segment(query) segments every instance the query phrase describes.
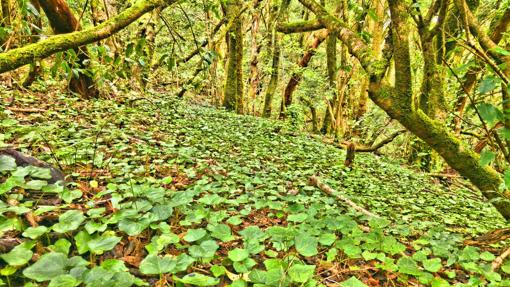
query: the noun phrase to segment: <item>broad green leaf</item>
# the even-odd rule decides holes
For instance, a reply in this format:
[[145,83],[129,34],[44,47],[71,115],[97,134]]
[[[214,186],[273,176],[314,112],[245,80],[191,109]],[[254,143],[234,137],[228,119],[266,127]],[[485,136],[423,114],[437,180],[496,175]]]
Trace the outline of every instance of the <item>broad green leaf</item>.
[[64,233],[75,230],[78,228],[85,219],[85,218],[81,211],[77,210],[70,210],[64,213],[65,214],[60,215],[58,223],[52,226],[53,230],[59,233]]
[[32,257],[33,253],[31,250],[34,246],[36,242],[30,241],[29,241],[21,243],[14,248],[8,253],[0,255],[1,258],[10,265],[13,266],[20,266],[24,265],[29,262]]
[[208,232],[204,229],[201,228],[197,229],[190,229],[188,230],[186,235],[182,238],[188,242],[193,242],[199,240],[204,237],[207,233]]
[[315,265],[294,264],[289,268],[288,273],[290,277],[293,282],[301,283],[305,283],[313,277],[315,269]]
[[196,286],[211,286],[219,284],[220,280],[216,278],[211,277],[197,273],[191,273],[181,278],[176,280],[184,284],[188,284]]
[[25,230],[22,235],[25,237],[31,238],[32,239],[36,239],[47,232],[48,230],[48,228],[44,226],[39,226],[35,227],[30,227]]
[[301,255],[309,257],[310,256],[314,256],[318,254],[318,252],[317,248],[318,242],[317,238],[310,236],[306,234],[302,233],[302,234],[296,236],[295,239],[295,245],[296,249]]
[[480,253],[480,259],[482,259],[482,260],[491,262],[495,260],[496,258],[497,257],[493,254],[487,251]]
[[426,271],[433,272],[433,273],[437,272],[442,268],[441,259],[437,258],[432,258],[434,259],[428,259],[423,261],[423,265]]
[[368,287],[368,286],[355,277],[353,276],[347,280],[340,283],[340,286],[345,287]]
[[140,264],[140,272],[147,275],[157,275],[167,273],[171,273],[175,269],[177,265],[176,260],[168,256],[161,257],[155,254],[151,254],[146,257]]
[[194,245],[190,247],[189,248],[189,252],[192,257],[199,258],[209,258],[213,257],[216,251],[219,247],[215,240],[208,240],[207,241],[201,242],[200,245]]
[[228,252],[228,258],[232,260],[234,262],[242,261],[248,258],[249,256],[249,252],[245,249],[236,248]]
[[70,275],[65,274],[56,277],[51,280],[48,286],[49,287],[74,287],[79,286],[81,282],[72,276]]
[[336,239],[336,235],[333,233],[322,233],[319,237],[319,242],[321,245],[328,246],[332,245],[335,241]]
[[65,269],[68,263],[68,259],[65,254],[52,252],[44,255],[34,264],[27,268],[23,271],[23,275],[30,279],[37,280],[35,281],[41,282],[50,280],[58,276],[66,273]]
[[8,171],[12,171],[16,170],[16,163],[14,158],[6,155],[0,155],[0,172]]
[[491,75],[484,78],[480,83],[478,89],[478,93],[482,94],[482,95],[490,92],[496,88],[500,82],[501,80],[496,77]]
[[89,251],[90,250],[89,247],[88,243],[91,241],[92,237],[85,231],[80,231],[79,233],[75,235],[74,240],[79,254],[82,254]]
[[397,262],[398,269],[400,273],[412,275],[416,275],[414,276],[420,275],[421,271],[418,266],[416,262],[410,257],[401,257]]
[[122,238],[120,237],[115,236],[103,235],[88,241],[88,247],[91,252],[97,254],[101,254],[114,248],[117,243],[119,243]]
[[480,114],[483,120],[485,121],[491,126],[498,121],[504,120],[504,116],[502,112],[496,107],[493,105],[489,103],[482,103],[477,106],[477,107]]
[[226,274],[227,269],[224,266],[214,265],[212,266],[211,266],[210,270],[214,277],[216,277],[216,278]]
[[227,242],[233,240],[234,238],[232,234],[231,230],[229,226],[225,224],[219,224],[215,225],[211,225],[206,228],[211,232],[211,236],[220,240],[223,242]]

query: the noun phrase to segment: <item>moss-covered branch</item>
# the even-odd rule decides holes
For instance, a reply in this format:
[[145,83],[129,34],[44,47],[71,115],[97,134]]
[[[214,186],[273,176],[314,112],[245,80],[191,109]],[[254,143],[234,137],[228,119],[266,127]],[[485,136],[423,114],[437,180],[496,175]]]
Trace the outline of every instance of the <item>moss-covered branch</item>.
[[34,61],[45,58],[55,53],[67,50],[98,41],[109,37],[127,26],[146,13],[158,7],[172,4],[176,0],[140,0],[118,15],[103,23],[93,28],[77,32],[50,37],[49,39],[32,44],[16,49],[11,50],[0,54],[0,73],[12,70]]
[[279,23],[277,26],[277,31],[285,34],[296,33],[309,32],[325,28],[324,24],[322,23],[317,19],[301,21],[283,23]]

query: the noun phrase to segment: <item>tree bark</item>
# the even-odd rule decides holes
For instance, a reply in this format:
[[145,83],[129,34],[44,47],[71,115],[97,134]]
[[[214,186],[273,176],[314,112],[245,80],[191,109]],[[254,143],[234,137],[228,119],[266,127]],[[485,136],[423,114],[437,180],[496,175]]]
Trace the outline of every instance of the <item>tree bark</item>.
[[[34,81],[40,76],[41,70],[41,64],[39,61],[35,61],[30,64],[30,68],[29,72],[22,85],[23,87],[27,87],[31,86]],[[40,33],[42,29],[42,20],[40,16],[36,17],[28,17],[27,21],[32,22],[31,28],[30,43],[36,43],[40,38]],[[31,0],[30,2],[39,13],[40,13],[41,8],[38,0]]]
[[107,38],[112,35],[121,30],[146,13],[158,7],[173,4],[174,0],[140,0],[118,15],[103,23],[93,28],[81,31],[65,34],[53,36],[45,40],[19,48],[0,53],[0,73],[10,71],[32,62],[36,59],[43,59],[55,53],[75,48]]
[[[328,31],[326,30],[322,32],[317,32],[314,36],[312,43],[307,48],[298,64],[298,68],[303,68],[307,67],[309,63],[312,58],[316,53],[317,49],[322,42],[326,39],[328,35]],[[302,76],[300,72],[294,72],[291,77],[284,91],[284,100],[282,101],[283,105],[280,112],[280,118],[283,118],[284,111],[292,104],[293,98],[293,94],[302,79]]]
[[290,1],[288,0],[283,0],[283,4],[279,8],[276,0],[272,5],[270,21],[271,33],[272,61],[271,75],[270,79],[265,95],[263,111],[263,116],[267,118],[271,117],[272,111],[272,107],[273,97],[277,87],[279,78],[279,72],[281,52],[280,43],[280,36],[277,30],[277,26],[282,17],[283,14],[285,14]]
[[[11,6],[10,4],[11,0],[0,0],[0,3],[2,11],[1,19],[0,23],[0,27],[7,27],[11,25]],[[3,46],[7,38],[0,38],[0,46]]]
[[255,114],[255,107],[256,101],[259,91],[260,77],[258,67],[259,58],[259,54],[261,47],[258,42],[257,37],[259,31],[260,23],[260,15],[259,6],[262,0],[254,0],[253,5],[255,11],[252,17],[251,36],[251,50],[250,71],[249,82],[248,95],[248,99],[250,99],[252,104],[251,111],[252,114]]
[[[244,112],[243,101],[243,71],[242,67],[243,53],[243,33],[242,29],[243,23],[243,18],[241,15],[235,19],[232,27],[228,36],[228,61],[226,73],[227,75],[226,79],[223,106],[228,110],[235,111],[240,114]],[[240,8],[241,4],[231,0],[226,3],[227,17],[235,17],[241,9]]]
[[[71,33],[75,31],[79,31],[81,28],[78,21],[67,4],[65,0],[40,0],[41,7],[44,11],[55,34],[62,34]],[[74,49],[77,56],[76,66],[71,67],[79,72],[75,76],[73,72],[69,84],[69,89],[73,92],[78,94],[87,99],[96,97],[98,94],[98,90],[96,89],[94,81],[91,76],[81,71],[86,68],[85,62],[90,60],[87,54],[86,47],[79,47]]]

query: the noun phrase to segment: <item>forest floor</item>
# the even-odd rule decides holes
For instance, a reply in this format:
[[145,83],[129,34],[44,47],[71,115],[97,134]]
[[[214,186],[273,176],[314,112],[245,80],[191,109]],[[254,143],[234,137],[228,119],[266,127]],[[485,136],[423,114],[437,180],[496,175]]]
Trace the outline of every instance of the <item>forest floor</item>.
[[[66,188],[47,184],[43,172],[10,166],[4,159],[0,162],[0,237],[22,243],[8,253],[0,255],[0,285],[19,286],[28,282],[42,282],[51,286],[129,286],[133,285],[170,286],[181,284],[200,286],[227,285],[244,286],[248,283],[260,286],[312,286],[323,284],[330,286],[451,286],[510,286],[506,273],[510,271],[510,261],[493,271],[491,265],[502,250],[502,245],[481,248],[462,245],[462,239],[506,225],[504,220],[480,194],[462,186],[446,185],[382,156],[358,154],[353,168],[344,167],[344,151],[297,131],[287,123],[239,115],[208,107],[192,105],[158,94],[142,96],[135,93],[123,96],[122,100],[108,99],[86,101],[61,93],[0,91],[3,95],[4,114],[0,116],[0,141],[61,168],[69,176]],[[309,184],[310,176],[317,176],[334,189],[382,218],[370,218],[351,209]]]

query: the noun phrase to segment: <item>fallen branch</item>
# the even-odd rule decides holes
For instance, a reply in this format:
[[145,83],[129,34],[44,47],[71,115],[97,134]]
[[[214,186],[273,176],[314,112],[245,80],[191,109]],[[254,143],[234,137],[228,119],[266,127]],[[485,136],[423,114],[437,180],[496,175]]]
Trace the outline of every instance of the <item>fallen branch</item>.
[[22,242],[20,239],[14,238],[3,238],[5,239],[0,239],[0,253],[6,253],[10,251]]
[[322,182],[321,182],[319,178],[315,176],[311,176],[309,180],[309,184],[318,188],[328,195],[335,197],[338,200],[343,202],[357,211],[366,215],[370,217],[380,218],[379,216],[369,211],[358,205],[348,198],[338,194],[331,187],[326,184]]
[[503,262],[510,254],[510,247],[509,247],[499,256],[493,261],[492,266],[492,271],[496,271],[501,266]]
[[480,246],[494,244],[507,239],[510,238],[510,228],[502,228],[504,229],[499,229],[489,232],[474,239],[468,239],[463,242],[466,245]]
[[[371,146],[355,145],[355,152],[375,152],[379,150],[381,148],[390,143],[400,135],[406,132],[406,130],[399,130],[391,134],[386,138]],[[339,143],[333,143],[329,141],[324,140],[324,138],[322,138],[322,142],[329,144],[331,144],[338,148],[343,149],[347,149],[351,143],[346,141]]]
[[44,109],[34,108],[22,108],[8,107],[7,109],[13,112],[33,113],[41,113],[46,112],[48,111]]

